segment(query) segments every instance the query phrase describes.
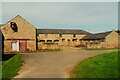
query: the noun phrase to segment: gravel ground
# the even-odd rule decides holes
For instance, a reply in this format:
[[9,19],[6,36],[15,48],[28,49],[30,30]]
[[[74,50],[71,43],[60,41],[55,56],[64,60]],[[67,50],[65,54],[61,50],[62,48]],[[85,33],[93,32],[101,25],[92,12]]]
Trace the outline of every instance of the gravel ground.
[[19,73],[20,74],[15,77],[16,78],[69,78],[69,72],[76,64],[84,59],[100,54],[113,51],[114,50],[82,50],[70,47],[62,48],[63,51],[57,52],[45,52],[33,53],[29,53],[21,54],[22,56],[23,61],[24,59],[24,64],[20,70]]

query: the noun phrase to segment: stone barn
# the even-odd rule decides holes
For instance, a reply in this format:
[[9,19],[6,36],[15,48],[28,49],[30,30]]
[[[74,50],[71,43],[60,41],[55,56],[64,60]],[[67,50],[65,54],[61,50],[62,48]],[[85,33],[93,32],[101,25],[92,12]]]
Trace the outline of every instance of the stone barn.
[[86,36],[81,39],[81,44],[85,46],[87,48],[119,48],[120,46],[119,47],[120,41],[119,43],[120,36],[120,32],[118,31],[112,30],[114,31],[110,31],[101,33],[91,34]]
[[1,30],[4,37],[4,51],[5,53],[16,52],[25,52],[29,50],[31,51],[35,51],[36,49],[36,28],[28,22],[23,18],[20,16],[18,15],[3,25],[1,26]]
[[40,48],[47,46],[45,45],[52,46],[50,49],[52,48],[55,49],[58,47],[63,46],[73,46],[80,45],[80,39],[89,34],[92,34],[86,31],[82,30],[67,29],[37,29],[37,35],[38,43],[37,41],[38,45],[38,49],[42,49]]

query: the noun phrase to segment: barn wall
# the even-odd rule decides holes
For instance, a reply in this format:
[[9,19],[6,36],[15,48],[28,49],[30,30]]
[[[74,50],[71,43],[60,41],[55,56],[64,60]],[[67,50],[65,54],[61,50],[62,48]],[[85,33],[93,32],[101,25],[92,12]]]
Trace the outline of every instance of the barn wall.
[[107,48],[117,48],[118,46],[118,38],[119,36],[117,32],[114,31],[111,33],[106,37],[105,44]]
[[38,49],[45,50],[55,50],[59,49],[59,47],[58,43],[43,43],[39,42],[38,45]]
[[[6,41],[4,41],[4,46],[5,44],[4,48],[6,49],[4,49],[6,53],[7,50],[7,52],[11,51],[10,45],[10,41],[7,41],[8,39],[12,41],[12,40],[16,39],[14,40],[27,40],[29,44],[27,44],[27,47],[31,50],[36,50],[36,28],[34,27],[24,19],[20,16],[16,16],[16,17],[9,21],[1,27],[1,32],[2,30],[3,36],[4,36]],[[18,31],[16,32],[14,32],[10,26],[11,21],[12,22],[15,22],[17,25]]]
[[[81,44],[85,45],[87,49],[88,48],[116,48],[120,47],[119,44],[120,46],[120,42],[118,40],[120,39],[120,35],[115,31],[112,31],[108,36],[107,35],[105,39],[95,40],[82,40]],[[96,43],[95,44],[95,42],[96,42]]]
[[[71,46],[80,45],[80,39],[86,35],[78,34],[77,33],[75,37],[73,37],[73,34],[62,34],[61,38],[60,35],[61,34],[47,34],[47,37],[46,34],[40,34],[37,36],[39,42],[41,40],[45,40],[46,43],[47,41],[48,40],[52,40],[53,43],[55,39],[56,40],[59,40],[58,45],[63,46]],[[73,39],[78,39],[75,41],[73,41]],[[61,39],[66,39],[64,41]],[[69,40],[69,41],[68,42],[68,40]]]
[[27,49],[30,50],[35,51],[36,49],[36,42],[31,40],[27,40]]
[[12,51],[12,46],[11,45],[12,41],[10,40],[4,40],[4,52],[7,53]]

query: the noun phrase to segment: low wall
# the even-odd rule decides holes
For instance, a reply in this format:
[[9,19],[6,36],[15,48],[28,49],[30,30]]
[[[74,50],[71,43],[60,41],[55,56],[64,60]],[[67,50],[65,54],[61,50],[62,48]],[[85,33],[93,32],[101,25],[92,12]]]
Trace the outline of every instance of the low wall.
[[38,42],[38,49],[46,50],[44,49],[48,50],[52,50],[59,49],[59,47],[58,43],[46,43]]

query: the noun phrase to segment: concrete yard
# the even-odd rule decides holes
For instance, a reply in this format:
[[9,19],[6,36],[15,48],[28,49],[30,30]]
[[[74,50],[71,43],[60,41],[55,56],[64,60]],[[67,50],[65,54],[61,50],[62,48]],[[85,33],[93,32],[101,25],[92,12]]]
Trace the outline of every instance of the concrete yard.
[[59,52],[46,52],[32,53],[28,53],[22,54],[22,59],[24,60],[24,64],[20,70],[19,73],[20,74],[15,77],[16,78],[69,78],[69,71],[71,71],[74,66],[79,62],[89,57],[90,57],[100,54],[113,51],[114,50],[82,50],[74,48],[68,47],[70,48],[62,48],[63,51]]

